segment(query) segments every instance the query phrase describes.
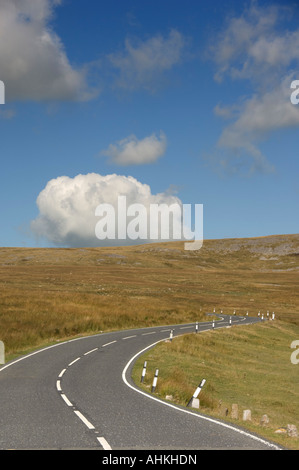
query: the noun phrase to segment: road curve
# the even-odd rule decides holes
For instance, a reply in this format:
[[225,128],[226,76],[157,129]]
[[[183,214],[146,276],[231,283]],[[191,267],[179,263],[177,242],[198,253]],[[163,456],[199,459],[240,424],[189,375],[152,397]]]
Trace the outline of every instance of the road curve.
[[[143,392],[132,382],[130,373],[137,356],[157,342],[168,338],[172,329],[174,337],[195,330],[195,323],[112,332],[75,339],[47,347],[8,363],[0,369],[0,449],[66,449],[133,450],[171,449],[175,450],[192,449],[260,449],[271,450],[280,448],[276,445],[241,429],[181,407],[159,400]],[[232,316],[232,324],[257,322],[258,318]],[[225,327],[229,325],[229,317],[223,315],[215,324],[215,328]],[[212,321],[198,323],[198,332],[212,328]]]

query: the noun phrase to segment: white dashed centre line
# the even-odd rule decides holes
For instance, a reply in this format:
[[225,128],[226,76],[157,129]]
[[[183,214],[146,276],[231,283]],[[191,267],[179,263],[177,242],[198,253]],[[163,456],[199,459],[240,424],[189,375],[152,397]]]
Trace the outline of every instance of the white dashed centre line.
[[[61,381],[57,379],[56,387],[61,397],[64,401],[68,407],[72,407],[74,412],[87,427],[89,430],[94,430],[96,434],[98,433],[95,429],[95,427],[79,410],[75,409],[75,407],[68,398],[62,391],[61,385]],[[104,450],[112,450],[112,449],[104,437],[97,437],[98,442],[102,446]],[[86,356],[98,350],[100,348],[95,348],[83,354],[85,356]],[[72,366],[74,364],[82,358],[78,357],[70,363],[69,362],[68,367]],[[58,378],[61,378],[65,373],[67,369],[65,368],[59,374]],[[103,347],[113,343],[118,342],[116,340],[109,343],[106,343]],[[128,339],[128,337],[123,339]]]
[[97,437],[97,439],[100,443],[104,449],[105,450],[112,450],[110,446],[104,437]]
[[67,405],[71,407],[73,406],[72,404],[66,396],[66,395],[62,393],[61,396]]
[[105,347],[109,345],[118,342],[116,340],[111,342],[110,342],[103,345],[101,346],[104,347]]
[[96,429],[95,428],[79,410],[75,410],[74,412],[82,421],[88,428],[89,429],[94,430],[92,429]]
[[69,362],[68,366],[71,366],[75,363],[80,360],[80,357],[78,357],[78,358],[74,360],[70,363]]
[[94,348],[96,349],[93,349],[85,353],[84,354],[85,357],[87,355],[98,350],[98,348]]

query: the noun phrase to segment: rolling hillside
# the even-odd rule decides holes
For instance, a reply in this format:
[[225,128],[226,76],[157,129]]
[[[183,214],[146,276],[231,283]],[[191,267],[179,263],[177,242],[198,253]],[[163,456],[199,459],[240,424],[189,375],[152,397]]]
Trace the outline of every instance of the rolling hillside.
[[223,309],[223,313],[244,313],[248,311],[250,315],[257,315],[258,311],[275,313],[277,318],[299,325],[299,235],[280,235],[259,238],[241,239],[205,240],[202,249],[198,251],[185,251],[183,243],[179,242],[131,246],[116,248],[0,248],[0,338],[5,342],[8,354],[17,354],[26,349],[79,334],[87,334],[115,329],[200,320],[204,318],[206,312]]

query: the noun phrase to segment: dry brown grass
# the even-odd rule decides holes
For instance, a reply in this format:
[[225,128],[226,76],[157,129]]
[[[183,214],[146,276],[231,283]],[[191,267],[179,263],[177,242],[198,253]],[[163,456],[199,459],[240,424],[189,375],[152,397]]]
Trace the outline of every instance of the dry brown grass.
[[[299,326],[277,320],[251,325],[205,331],[199,334],[192,333],[176,338],[171,342],[162,342],[137,359],[132,374],[136,384],[148,391],[153,379],[154,371],[159,368],[159,377],[155,395],[163,399],[168,395],[174,403],[186,406],[201,380],[205,378],[206,382],[200,394],[200,412],[238,424],[286,447],[299,450],[299,438],[291,438],[286,435],[278,435],[275,431],[279,428],[286,428],[288,424],[294,424],[299,431],[299,365],[292,364],[290,344],[299,336]],[[252,413],[252,421],[246,423],[242,419],[242,412],[249,408]],[[147,361],[147,372],[144,384],[140,384],[141,371],[145,360]],[[231,418],[232,404],[239,404],[239,419]],[[260,420],[266,413],[270,422],[265,426],[261,426]],[[229,415],[224,414],[225,409]]]
[[185,251],[182,243],[170,243],[114,248],[58,249],[20,248],[0,248],[0,339],[5,342],[7,354],[17,354],[24,350],[75,335],[89,334],[107,330],[202,320],[205,313],[215,308],[231,314],[234,309],[242,313],[248,310],[249,314],[256,315],[258,311],[274,310],[278,318],[299,324],[299,255],[299,235],[287,235],[254,239],[218,240],[206,240],[200,252]]

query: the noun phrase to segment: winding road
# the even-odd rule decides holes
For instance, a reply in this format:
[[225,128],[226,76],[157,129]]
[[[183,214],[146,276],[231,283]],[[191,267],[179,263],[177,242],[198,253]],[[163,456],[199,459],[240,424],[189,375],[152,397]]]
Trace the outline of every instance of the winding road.
[[[188,408],[180,407],[159,399],[140,390],[131,379],[131,372],[135,359],[146,350],[158,342],[168,338],[172,329],[175,336],[194,331],[196,324],[163,326],[106,333],[71,340],[39,350],[8,363],[0,369],[0,449],[65,449],[130,450],[173,449],[259,449],[272,450],[280,448],[276,445],[230,424],[210,418]],[[232,324],[259,322],[260,318],[232,316]],[[222,315],[215,323],[215,328],[228,327],[230,317]],[[198,323],[198,332],[212,328],[212,321]]]

